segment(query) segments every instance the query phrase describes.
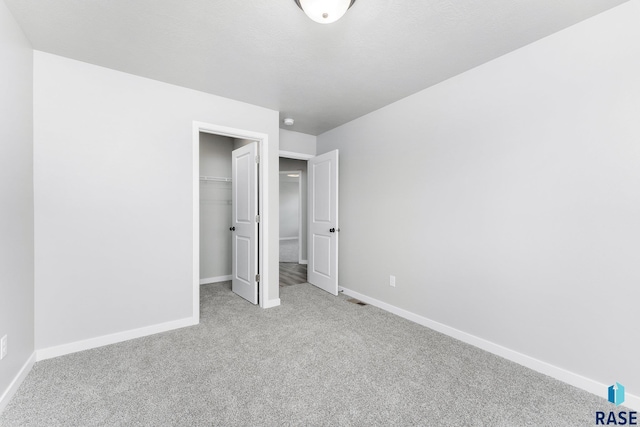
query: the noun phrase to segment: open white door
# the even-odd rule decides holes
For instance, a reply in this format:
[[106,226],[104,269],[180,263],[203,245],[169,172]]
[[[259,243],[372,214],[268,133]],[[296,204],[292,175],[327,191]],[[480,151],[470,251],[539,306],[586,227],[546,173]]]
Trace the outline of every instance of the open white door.
[[230,229],[233,234],[232,241],[232,291],[255,305],[258,302],[258,189],[257,141],[232,151],[232,224]]
[[308,282],[334,295],[338,295],[338,236],[339,232],[338,213],[338,149],[316,157],[308,161],[308,255]]

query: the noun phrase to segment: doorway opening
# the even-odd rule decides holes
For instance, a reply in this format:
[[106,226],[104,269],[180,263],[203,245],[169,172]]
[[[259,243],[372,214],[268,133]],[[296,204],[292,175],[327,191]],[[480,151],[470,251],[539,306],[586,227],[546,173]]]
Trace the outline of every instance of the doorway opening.
[[307,283],[306,234],[307,224],[306,208],[307,202],[306,161],[281,158],[280,163],[279,196],[279,246],[280,286],[286,286]]
[[295,170],[293,171],[280,171],[279,192],[279,222],[280,228],[279,241],[280,245],[279,254],[279,262],[294,262],[301,263],[302,259],[302,201],[301,170]]
[[[268,262],[268,138],[265,134],[198,122],[193,122],[193,308],[194,318],[199,319],[200,289],[201,284],[233,280],[234,292],[263,308],[273,307],[280,304],[276,289],[275,295],[269,295]],[[237,278],[245,280],[255,294],[255,298],[249,298],[235,288]],[[252,229],[250,235],[236,235],[240,230]],[[247,256],[237,263],[236,259],[240,256]]]
[[239,140],[221,135],[205,133],[200,133],[199,177],[200,227],[200,285],[226,282],[230,282],[232,278],[232,238],[229,228],[232,221],[232,181],[231,177],[232,161],[232,151],[238,147]]
[[[301,254],[298,263],[286,263],[280,262],[280,285],[287,284],[287,275],[291,268],[307,270],[300,276],[292,278],[299,282],[306,276],[306,283],[309,283],[334,295],[338,295],[338,253],[340,228],[338,220],[339,154],[337,149],[317,156],[280,151],[279,170],[284,172],[300,170],[301,185],[302,189],[301,216],[299,230],[302,229],[299,249]],[[280,206],[281,215],[285,207]],[[280,183],[281,191],[284,184]]]

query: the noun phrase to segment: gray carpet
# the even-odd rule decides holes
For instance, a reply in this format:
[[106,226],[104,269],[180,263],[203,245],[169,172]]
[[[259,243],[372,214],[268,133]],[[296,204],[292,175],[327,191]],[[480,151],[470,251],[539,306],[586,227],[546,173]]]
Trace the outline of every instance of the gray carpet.
[[37,363],[1,417],[1,426],[373,426],[525,426],[593,425],[596,410],[610,410],[612,405],[602,399],[373,307],[350,303],[345,296],[334,297],[307,284],[280,288],[283,306],[267,310],[256,308],[230,292],[229,283],[202,286],[202,316],[200,325],[44,361]]
[[298,240],[281,240],[279,244],[280,245],[279,260],[281,262],[299,262],[299,244]]

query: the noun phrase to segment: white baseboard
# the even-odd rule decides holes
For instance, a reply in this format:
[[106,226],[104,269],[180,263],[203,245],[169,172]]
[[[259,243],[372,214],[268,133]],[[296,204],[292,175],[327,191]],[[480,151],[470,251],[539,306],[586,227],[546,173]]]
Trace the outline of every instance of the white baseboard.
[[8,387],[0,397],[0,414],[3,412],[7,405],[31,370],[36,361],[36,353],[34,352],[25,363]]
[[275,298],[277,299],[268,300],[263,304],[262,308],[267,309],[267,308],[271,308],[279,306],[281,304],[281,300],[279,298]]
[[296,237],[282,237],[278,239],[281,241],[297,240],[300,238]]
[[[481,349],[571,385],[606,399],[608,386],[599,382],[518,352],[435,321],[365,295],[343,287],[339,287],[340,291],[347,295],[424,326]],[[640,410],[640,397],[626,392],[624,406],[636,410]]]
[[232,280],[232,275],[229,275],[225,276],[220,276],[201,279],[200,280],[200,285],[210,284],[215,283],[223,282]]
[[40,361],[64,355],[117,343],[177,329],[198,324],[199,320],[193,317],[183,319],[164,323],[117,333],[102,336],[85,340],[37,350],[36,353],[36,361]]
[[308,264],[308,260],[301,260],[300,259],[299,264],[303,265],[307,265]]
[[623,405],[636,411],[640,411],[640,396],[635,395],[627,393],[626,393],[625,397],[625,401]]

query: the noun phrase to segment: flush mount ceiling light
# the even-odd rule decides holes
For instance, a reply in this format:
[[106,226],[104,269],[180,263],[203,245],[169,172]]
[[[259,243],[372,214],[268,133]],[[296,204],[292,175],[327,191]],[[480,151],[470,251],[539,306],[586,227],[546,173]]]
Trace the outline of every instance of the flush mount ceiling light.
[[299,174],[289,174],[286,176],[290,177],[295,178],[299,177]]
[[302,9],[309,18],[316,22],[324,24],[332,23],[340,19],[355,2],[355,0],[294,0],[297,5]]

